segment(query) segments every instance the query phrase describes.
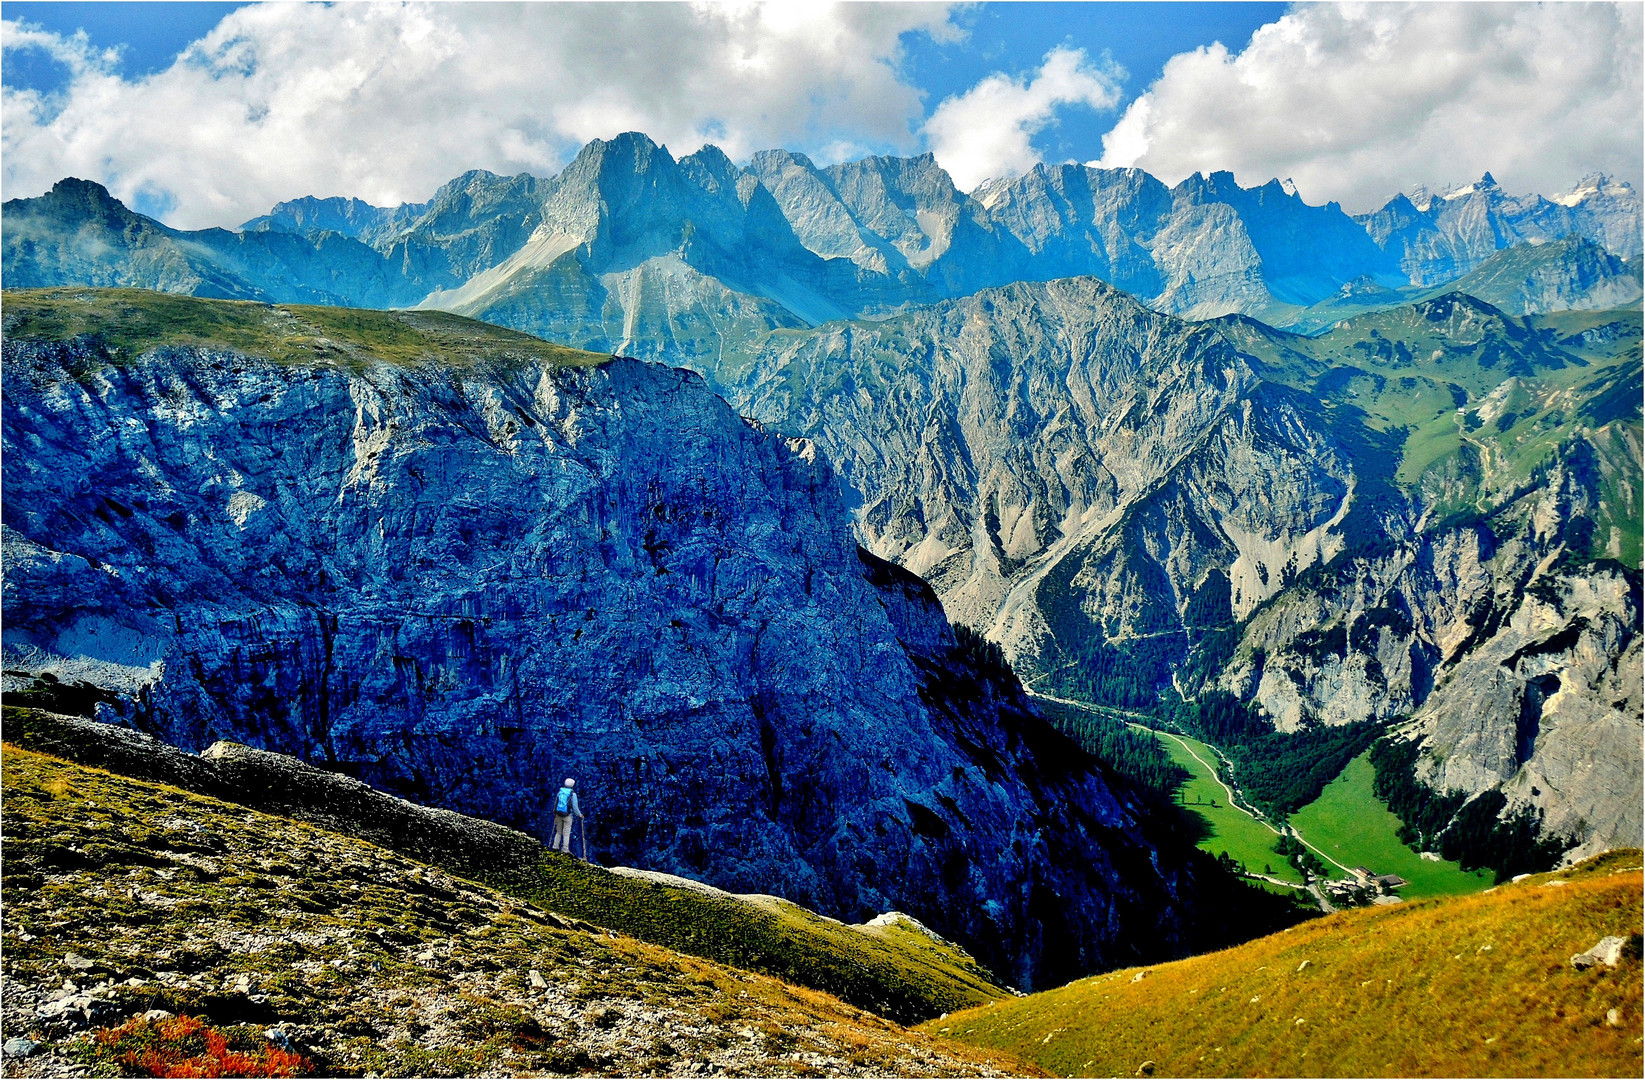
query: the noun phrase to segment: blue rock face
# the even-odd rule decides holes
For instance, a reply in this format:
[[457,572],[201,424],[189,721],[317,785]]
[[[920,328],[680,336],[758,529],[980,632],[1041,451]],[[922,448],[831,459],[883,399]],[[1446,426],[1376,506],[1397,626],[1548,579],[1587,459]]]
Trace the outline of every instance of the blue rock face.
[[7,649],[121,674],[137,689],[134,722],[189,750],[223,738],[296,755],[415,799],[550,836],[552,796],[564,776],[577,776],[597,859],[684,874],[736,891],[769,891],[853,921],[898,907],[959,941],[1020,986],[1040,985],[1113,964],[1170,955],[1205,940],[1187,856],[1161,855],[1139,819],[1084,757],[1033,714],[1014,679],[968,666],[929,587],[855,547],[838,480],[806,440],[783,440],[739,418],[693,374],[622,359],[591,370],[514,367],[297,367],[193,349],[164,350],[118,368],[73,345],[5,342],[4,593]]

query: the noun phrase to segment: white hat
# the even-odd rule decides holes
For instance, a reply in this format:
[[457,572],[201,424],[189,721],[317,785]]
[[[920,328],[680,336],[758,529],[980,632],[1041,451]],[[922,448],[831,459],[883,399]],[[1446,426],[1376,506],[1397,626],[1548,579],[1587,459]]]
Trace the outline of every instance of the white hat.
[[569,777],[565,779],[563,786],[568,787],[573,787],[575,782],[574,779]]

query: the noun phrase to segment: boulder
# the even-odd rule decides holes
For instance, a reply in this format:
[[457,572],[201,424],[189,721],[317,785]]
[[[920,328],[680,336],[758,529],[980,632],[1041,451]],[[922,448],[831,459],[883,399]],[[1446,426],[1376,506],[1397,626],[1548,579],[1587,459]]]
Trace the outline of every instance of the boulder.
[[1609,967],[1616,967],[1624,954],[1627,938],[1619,936],[1606,936],[1587,951],[1573,956],[1571,960],[1572,965],[1581,971],[1602,963]]

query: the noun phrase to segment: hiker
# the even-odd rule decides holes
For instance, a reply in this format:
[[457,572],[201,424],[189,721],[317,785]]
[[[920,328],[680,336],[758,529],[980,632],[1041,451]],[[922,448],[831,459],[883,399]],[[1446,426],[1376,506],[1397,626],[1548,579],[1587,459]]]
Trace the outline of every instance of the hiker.
[[584,817],[579,807],[577,796],[574,791],[575,779],[567,777],[556,795],[554,822],[555,826],[551,849],[559,850],[571,855],[571,837],[573,816],[580,819]]

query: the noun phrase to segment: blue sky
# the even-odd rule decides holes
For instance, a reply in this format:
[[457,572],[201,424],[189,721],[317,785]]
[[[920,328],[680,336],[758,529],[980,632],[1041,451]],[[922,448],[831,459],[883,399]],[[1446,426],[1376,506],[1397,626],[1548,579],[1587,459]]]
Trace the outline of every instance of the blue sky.
[[[118,48],[123,52],[120,70],[128,77],[141,77],[166,68],[187,45],[203,36],[231,11],[245,5],[237,3],[158,3],[121,1],[113,2],[50,3],[46,2],[7,2],[0,6],[0,12],[6,19],[27,20],[65,37],[83,30],[94,46],[101,49]],[[4,78],[8,84],[44,90],[60,90],[67,81],[68,69],[36,49],[6,56]]]
[[680,156],[712,141],[737,160],[774,145],[805,152],[821,165],[873,153],[934,153],[962,189],[1048,161],[1142,167],[1172,184],[1192,172],[1228,168],[1246,185],[1292,176],[1307,201],[1370,210],[1401,189],[1466,183],[1488,169],[1510,190],[1556,192],[1594,169],[1641,182],[1641,4],[1309,4],[1133,3],[646,5],[606,4],[203,4],[4,3],[4,158],[0,175],[7,197],[36,194],[66,174],[99,180],[130,204],[182,226],[235,225],[287,197],[354,194],[380,204],[425,199],[438,184],[471,167],[552,175],[590,139],[641,129]]

